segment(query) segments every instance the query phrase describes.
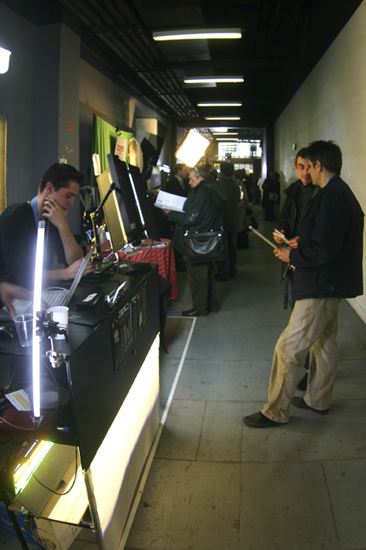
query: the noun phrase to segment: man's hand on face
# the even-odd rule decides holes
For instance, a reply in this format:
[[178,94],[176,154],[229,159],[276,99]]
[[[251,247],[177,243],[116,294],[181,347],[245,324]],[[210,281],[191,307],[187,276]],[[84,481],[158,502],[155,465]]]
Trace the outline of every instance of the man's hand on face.
[[58,203],[55,198],[48,198],[46,197],[44,201],[42,217],[50,220],[53,225],[57,228],[60,229],[65,226],[66,220],[67,210],[63,209]]

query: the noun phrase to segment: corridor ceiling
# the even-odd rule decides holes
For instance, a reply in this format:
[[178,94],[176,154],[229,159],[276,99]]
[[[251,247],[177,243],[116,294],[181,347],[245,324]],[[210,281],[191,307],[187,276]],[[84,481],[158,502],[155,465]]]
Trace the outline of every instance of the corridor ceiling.
[[[227,126],[239,132],[239,138],[254,138],[265,127],[273,124],[283,109],[363,0],[154,0],[38,0],[3,0],[3,4],[38,25],[62,21],[81,36],[81,57],[99,69],[128,91],[156,109],[172,122],[183,128],[204,128],[210,126]],[[199,40],[164,42],[155,42],[152,37],[154,30],[241,28],[242,38],[238,40]],[[193,87],[182,82],[188,76],[230,76],[242,76],[245,82],[233,84],[219,84],[208,87]],[[208,108],[197,107],[198,102],[242,102],[242,107]],[[239,116],[241,120],[226,122],[207,122],[205,116]]]

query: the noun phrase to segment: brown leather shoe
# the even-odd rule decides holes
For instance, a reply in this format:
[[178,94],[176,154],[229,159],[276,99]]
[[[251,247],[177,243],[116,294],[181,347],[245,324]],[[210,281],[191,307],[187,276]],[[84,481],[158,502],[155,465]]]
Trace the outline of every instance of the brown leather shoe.
[[329,411],[329,409],[321,410],[310,407],[304,400],[303,397],[298,397],[296,396],[291,399],[292,406],[293,404],[295,407],[304,409],[309,410],[316,413],[320,415],[327,415]]
[[184,311],[183,310],[181,314],[182,316],[193,317],[205,316],[209,315],[207,313],[205,314],[199,312],[193,308],[192,309]]
[[246,426],[256,428],[264,428],[275,427],[281,425],[281,423],[272,420],[263,415],[261,412],[257,412],[252,415],[247,416],[243,418],[243,421]]

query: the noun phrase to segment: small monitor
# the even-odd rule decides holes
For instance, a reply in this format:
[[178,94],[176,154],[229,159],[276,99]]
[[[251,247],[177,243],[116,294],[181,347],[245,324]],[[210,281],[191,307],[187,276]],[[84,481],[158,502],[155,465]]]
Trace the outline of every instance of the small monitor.
[[143,238],[148,236],[145,228],[145,224],[139,201],[132,179],[128,171],[126,163],[122,161],[116,156],[109,154],[107,156],[112,181],[118,186],[120,193],[116,194],[127,238],[127,242],[133,246],[138,246]]
[[[120,209],[118,196],[116,191],[114,190],[109,197],[103,207],[109,233],[114,252],[116,252],[125,246],[128,242],[126,233]],[[109,190],[112,178],[109,170],[107,168],[97,179],[98,186],[101,202]]]
[[160,241],[160,237],[156,221],[156,209],[153,205],[151,201],[148,197],[146,192],[146,188],[142,179],[141,173],[139,168],[130,164],[128,166],[129,170],[129,174],[132,179],[137,195],[140,205],[144,222],[145,227],[150,238],[156,241]]

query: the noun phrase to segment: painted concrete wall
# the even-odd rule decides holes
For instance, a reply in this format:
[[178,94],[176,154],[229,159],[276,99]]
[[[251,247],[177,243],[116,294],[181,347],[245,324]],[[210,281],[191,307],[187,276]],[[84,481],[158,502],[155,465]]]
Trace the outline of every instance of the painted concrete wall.
[[[140,118],[154,118],[160,121],[168,130],[161,152],[162,162],[169,164],[170,154],[170,127],[169,123],[152,109],[143,104],[138,98],[132,97],[111,80],[84,61],[80,59],[80,72],[79,93],[81,132],[81,138],[88,140],[88,154],[91,159],[92,147],[90,135],[94,113],[108,122],[113,125],[120,125],[123,130],[132,130],[136,136],[136,121]],[[84,163],[85,147],[85,142],[80,146],[84,149],[81,153]]]
[[[342,149],[343,157],[342,177],[350,186],[366,214],[366,187],[365,183],[366,165],[366,73],[364,69],[366,62],[366,2],[363,2],[340,34],[319,62],[275,124],[275,168],[281,175],[281,187],[285,188],[296,179],[296,173],[293,167],[295,153],[292,149],[292,144],[296,143],[298,149],[317,139],[335,140]],[[366,322],[366,297],[362,296],[349,301],[362,319]],[[364,286],[366,290],[366,270],[364,261]]]

